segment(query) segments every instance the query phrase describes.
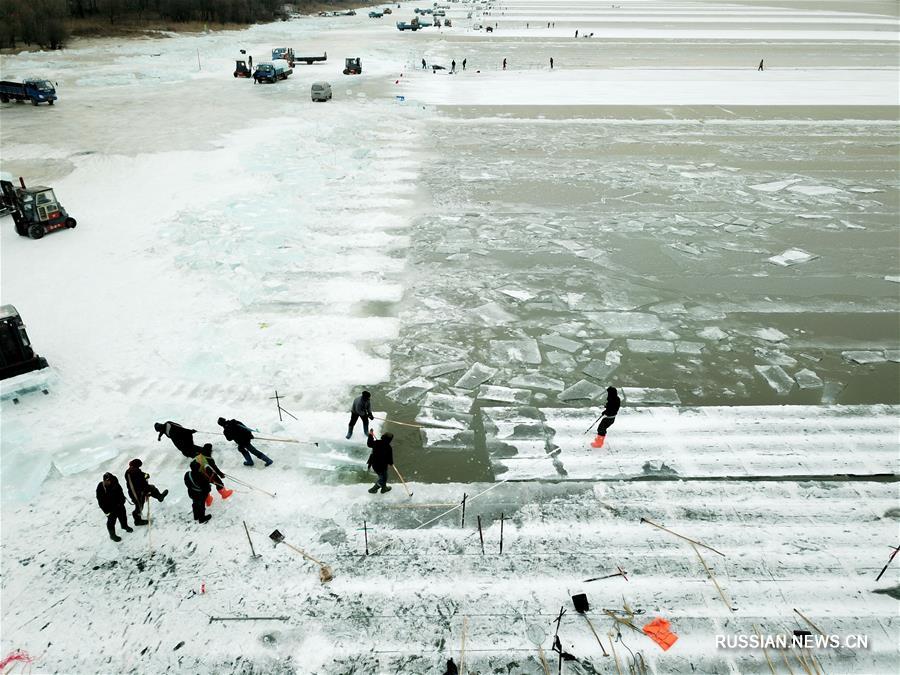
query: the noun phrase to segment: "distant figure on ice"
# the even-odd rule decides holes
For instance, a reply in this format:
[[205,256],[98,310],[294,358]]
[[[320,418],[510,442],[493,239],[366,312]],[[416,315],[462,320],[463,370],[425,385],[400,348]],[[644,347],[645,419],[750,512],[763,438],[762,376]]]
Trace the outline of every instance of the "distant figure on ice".
[[451,73],[455,73],[456,69],[456,62],[457,61],[453,60],[451,62]]
[[132,528],[128,526],[125,505],[125,496],[117,478],[112,473],[105,473],[101,482],[97,485],[96,492],[97,501],[101,509],[107,517],[107,528],[110,538],[117,543],[122,540],[116,533],[115,528],[116,519],[126,532],[133,532]]
[[220,416],[218,423],[223,429],[223,435],[227,440],[235,442],[239,451],[245,459],[244,466],[253,466],[254,463],[251,457],[251,454],[263,460],[266,467],[270,466],[274,461],[272,460],[253,446],[251,442],[254,437],[252,431],[243,423],[235,419],[226,420]]
[[553,57],[550,57],[549,61],[551,71],[554,67],[554,61]]
[[459,671],[457,666],[451,657],[447,662],[445,672],[443,675],[459,675]]
[[391,442],[393,439],[393,434],[389,433],[383,433],[381,439],[376,440],[374,436],[374,431],[370,431],[367,440],[367,444],[372,450],[367,462],[367,467],[375,472],[378,477],[374,485],[367,491],[374,494],[380,489],[381,493],[385,493],[393,489],[387,483],[387,477],[388,467],[393,466],[393,456]]
[[421,62],[422,64],[422,69],[427,69],[426,59],[425,61],[424,57]]
[[162,502],[170,491],[166,490],[161,493],[155,486],[149,483],[149,475],[141,471],[142,460],[134,459],[129,462],[129,467],[125,473],[126,483],[130,497],[135,507],[133,514],[135,526],[146,525],[148,521],[143,519],[142,514],[143,508],[147,500],[152,497]]
[[507,60],[508,59],[504,58],[502,64],[502,69],[505,70],[507,69]]
[[[220,470],[212,456],[213,450],[211,444],[206,444],[200,448],[195,460],[204,470],[210,482],[215,485],[218,492],[223,500],[227,499],[233,494],[233,490],[226,488],[222,480],[224,473]],[[210,493],[206,500],[206,505],[211,506],[213,499]]]
[[764,71],[764,59],[761,59],[761,60],[758,67],[758,71]]
[[616,387],[607,387],[607,398],[600,422],[597,429],[597,434],[591,446],[595,448],[602,448],[605,442],[605,438],[608,428],[615,422],[615,418],[621,406],[621,401],[618,395]]
[[184,474],[184,482],[192,502],[193,520],[203,523],[208,522],[212,516],[205,513],[206,502],[210,498],[211,484],[207,474],[196,460],[191,462],[189,471]]
[[170,421],[163,423],[155,423],[154,427],[158,434],[158,442],[164,435],[168,437],[179,451],[186,457],[193,458],[200,449],[194,443],[193,436],[196,430],[186,428],[181,425]]
[[368,435],[369,431],[368,425],[369,421],[374,419],[371,410],[371,396],[370,392],[363,390],[361,395],[355,398],[350,409],[351,415],[346,436],[347,440],[351,438],[356,423],[358,419],[362,419],[363,428],[364,434]]
[[579,29],[576,29],[575,34],[575,38],[578,38],[579,31],[577,30]]
[[466,70],[466,66],[467,60],[465,57],[462,62],[462,70],[464,71]]

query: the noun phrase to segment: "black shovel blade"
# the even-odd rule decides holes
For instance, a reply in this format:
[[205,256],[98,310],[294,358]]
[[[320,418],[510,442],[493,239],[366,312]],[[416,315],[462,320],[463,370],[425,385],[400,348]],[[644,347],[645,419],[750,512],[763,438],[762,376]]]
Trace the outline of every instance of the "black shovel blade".
[[276,529],[269,535],[272,540],[276,543],[280,543],[284,541],[285,537],[280,531]]

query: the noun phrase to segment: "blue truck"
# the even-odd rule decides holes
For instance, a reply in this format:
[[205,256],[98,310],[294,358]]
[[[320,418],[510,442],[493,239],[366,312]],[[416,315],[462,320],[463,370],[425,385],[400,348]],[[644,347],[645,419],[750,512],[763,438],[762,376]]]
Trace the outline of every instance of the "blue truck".
[[55,89],[50,81],[41,79],[27,79],[22,82],[0,81],[0,102],[5,103],[10,101],[23,102],[29,101],[36,106],[43,102],[53,105],[57,98]]

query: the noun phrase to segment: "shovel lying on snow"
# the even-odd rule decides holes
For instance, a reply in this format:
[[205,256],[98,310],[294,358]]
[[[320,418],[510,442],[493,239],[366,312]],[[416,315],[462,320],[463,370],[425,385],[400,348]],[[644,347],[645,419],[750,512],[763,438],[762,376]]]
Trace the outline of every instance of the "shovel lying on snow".
[[319,577],[321,582],[325,583],[333,579],[333,573],[330,567],[298,548],[286,542],[284,536],[280,531],[276,529],[270,534],[270,538],[277,544],[281,542],[305,558],[319,565]]

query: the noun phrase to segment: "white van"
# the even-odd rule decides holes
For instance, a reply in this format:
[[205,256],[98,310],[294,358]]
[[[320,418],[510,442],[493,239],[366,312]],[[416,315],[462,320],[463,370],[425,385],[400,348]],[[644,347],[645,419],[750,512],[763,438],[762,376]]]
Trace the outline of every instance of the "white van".
[[332,97],[332,89],[330,83],[320,81],[312,84],[311,89],[311,100],[314,102],[319,101],[324,102],[330,100]]

